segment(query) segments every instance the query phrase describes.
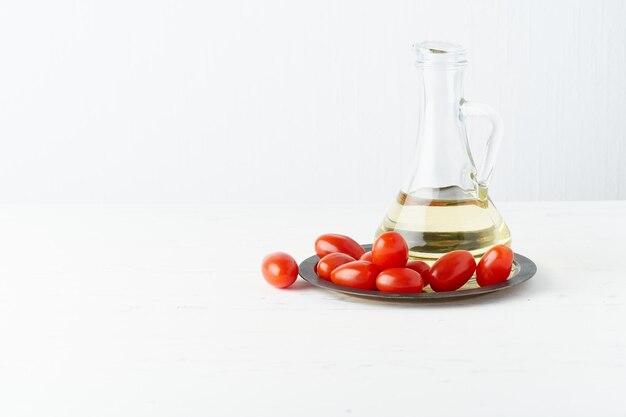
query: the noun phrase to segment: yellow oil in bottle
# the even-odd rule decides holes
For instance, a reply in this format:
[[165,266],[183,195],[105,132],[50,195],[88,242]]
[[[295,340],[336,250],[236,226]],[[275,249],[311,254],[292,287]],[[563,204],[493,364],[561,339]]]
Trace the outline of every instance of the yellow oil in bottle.
[[470,199],[432,200],[416,198],[400,192],[378,229],[376,235],[389,231],[395,231],[403,235],[409,247],[409,256],[414,259],[433,261],[448,252],[455,250],[467,250],[477,257],[482,255],[491,247],[498,244],[510,245],[511,241],[510,231],[497,210],[490,200]]

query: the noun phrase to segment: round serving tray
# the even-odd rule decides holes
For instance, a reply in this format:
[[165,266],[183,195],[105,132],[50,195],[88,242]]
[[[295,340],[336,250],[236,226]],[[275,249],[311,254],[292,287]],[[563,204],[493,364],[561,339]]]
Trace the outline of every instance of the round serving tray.
[[[474,277],[459,290],[447,292],[434,292],[427,286],[422,293],[388,293],[370,290],[363,290],[337,285],[329,281],[319,278],[315,271],[315,267],[320,258],[316,255],[308,258],[299,265],[299,274],[305,280],[315,286],[329,290],[356,296],[382,300],[413,300],[417,301],[438,300],[448,300],[465,297],[475,296],[508,289],[529,280],[537,271],[535,263],[531,260],[515,252],[513,267],[509,279],[501,283],[483,287],[477,285]],[[361,245],[367,251],[371,250],[372,245]]]

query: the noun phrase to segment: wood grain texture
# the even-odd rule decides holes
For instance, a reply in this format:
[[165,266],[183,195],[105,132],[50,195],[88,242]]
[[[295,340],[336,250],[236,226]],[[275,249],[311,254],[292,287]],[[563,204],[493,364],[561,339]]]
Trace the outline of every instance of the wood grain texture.
[[626,282],[622,264],[614,261],[624,256],[620,239],[626,234],[626,202],[503,204],[502,211],[513,232],[513,248],[534,260],[539,268],[536,277],[510,291],[447,304],[401,304],[370,302],[332,293],[298,282],[289,290],[276,290],[265,283],[260,273],[260,261],[269,251],[285,250],[300,260],[312,255],[315,236],[328,231],[346,233],[365,243],[370,241],[384,207],[359,205],[195,206],[0,206],[0,335],[0,415],[21,417],[146,416],[396,416],[417,414],[428,416],[623,416],[624,406],[622,392],[626,382]]
[[[505,137],[491,189],[496,200],[595,200],[626,198],[626,43],[626,3],[620,0],[528,1],[462,0],[332,1],[297,2],[279,1],[178,2],[137,0],[126,2],[39,2],[37,8],[23,2],[6,3],[0,10],[0,36],[14,41],[0,44],[0,53],[6,65],[0,65],[0,200],[10,202],[288,202],[391,202],[409,166],[416,130],[417,87],[411,43],[428,38],[461,42],[469,51],[465,97],[492,105],[504,116]],[[475,124],[471,132],[477,149],[485,127]],[[313,192],[324,184],[324,193]]]

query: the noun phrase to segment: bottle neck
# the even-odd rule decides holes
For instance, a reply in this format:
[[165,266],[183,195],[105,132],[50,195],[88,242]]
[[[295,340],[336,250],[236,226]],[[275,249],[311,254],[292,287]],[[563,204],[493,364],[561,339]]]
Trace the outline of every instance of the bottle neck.
[[425,118],[439,118],[443,117],[456,119],[463,95],[463,68],[447,69],[422,68],[419,72],[421,73],[423,109]]
[[460,117],[460,110],[463,94],[463,65],[454,66],[418,67],[418,74],[421,84],[419,126],[413,174],[403,188],[408,194],[430,196],[435,199],[462,199],[474,192],[476,188],[473,179],[475,169],[468,146],[464,125]]

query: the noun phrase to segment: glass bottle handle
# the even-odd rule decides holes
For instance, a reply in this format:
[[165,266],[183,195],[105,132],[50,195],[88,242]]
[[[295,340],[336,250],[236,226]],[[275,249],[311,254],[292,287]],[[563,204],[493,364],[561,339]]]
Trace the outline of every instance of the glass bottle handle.
[[481,189],[487,189],[489,181],[492,175],[503,134],[503,124],[502,119],[498,113],[490,106],[485,104],[469,101],[461,100],[460,113],[462,120],[473,117],[484,117],[488,119],[491,126],[491,130],[486,143],[486,153],[481,166],[477,174],[477,182]]

